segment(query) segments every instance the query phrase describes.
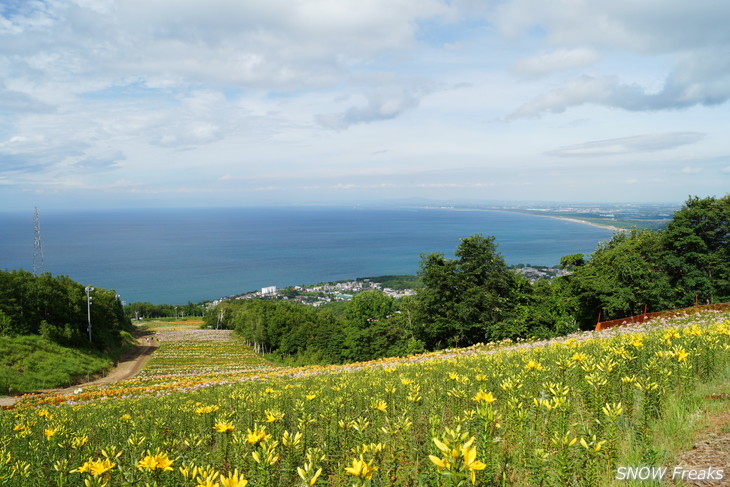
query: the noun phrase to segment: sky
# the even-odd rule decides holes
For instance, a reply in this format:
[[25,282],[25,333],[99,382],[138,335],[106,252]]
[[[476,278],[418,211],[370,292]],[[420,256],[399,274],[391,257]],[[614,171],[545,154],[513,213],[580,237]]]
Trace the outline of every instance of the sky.
[[188,207],[353,204],[406,201],[684,202],[688,196],[724,196],[730,187],[730,2],[719,0],[355,0],[0,0],[0,210],[154,207]]

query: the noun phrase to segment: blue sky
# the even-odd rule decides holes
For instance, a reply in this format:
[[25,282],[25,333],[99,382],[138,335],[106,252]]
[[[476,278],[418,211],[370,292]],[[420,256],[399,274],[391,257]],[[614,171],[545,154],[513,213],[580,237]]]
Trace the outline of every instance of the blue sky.
[[730,187],[730,3],[723,0],[500,0],[298,0],[243,1],[239,0],[0,0],[0,211],[46,208],[178,207],[301,204],[364,204],[387,200],[422,198],[434,201],[497,201],[683,202],[688,196],[724,196]]

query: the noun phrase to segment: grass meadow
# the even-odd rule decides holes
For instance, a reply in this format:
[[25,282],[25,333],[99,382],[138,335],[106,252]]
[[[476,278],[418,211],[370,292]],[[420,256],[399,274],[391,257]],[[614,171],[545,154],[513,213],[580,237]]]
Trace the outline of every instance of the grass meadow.
[[546,342],[505,342],[342,366],[279,367],[256,355],[234,336],[175,335],[175,324],[166,323],[159,348],[140,375],[116,384],[87,388],[70,395],[27,396],[14,408],[0,411],[0,486],[240,486],[349,485],[454,486],[461,485],[584,486],[631,485],[615,480],[617,465],[665,465],[686,433],[701,426],[703,414],[712,413],[703,397],[714,388],[725,387],[730,377],[730,314],[707,313],[595,333],[585,333]]
[[89,379],[110,369],[113,363],[111,359],[97,352],[66,348],[34,335],[25,336],[0,336],[0,394],[12,394],[56,387],[69,386],[80,378]]

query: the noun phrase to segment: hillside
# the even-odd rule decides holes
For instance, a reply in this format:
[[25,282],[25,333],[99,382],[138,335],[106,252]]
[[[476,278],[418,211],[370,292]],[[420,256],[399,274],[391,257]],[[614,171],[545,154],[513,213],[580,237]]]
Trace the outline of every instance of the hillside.
[[[265,361],[226,330],[159,332],[159,349],[139,376],[114,384],[84,388],[79,394],[53,394],[27,398],[14,410],[0,413],[0,429],[14,432],[4,451],[10,454],[8,468],[20,461],[28,465],[28,478],[57,482],[62,477],[74,484],[84,479],[130,486],[155,480],[159,485],[202,484],[206,480],[222,482],[244,477],[253,485],[293,485],[299,482],[339,485],[375,483],[393,485],[439,485],[441,479],[484,485],[501,477],[513,485],[611,484],[620,465],[667,465],[703,424],[703,416],[723,405],[702,400],[711,391],[727,391],[730,374],[730,314],[707,313],[598,332],[586,332],[548,341],[503,342],[340,366],[278,367]],[[63,462],[60,472],[43,468],[50,463]],[[68,455],[62,455],[58,445],[69,445]]]
[[106,372],[113,364],[113,360],[101,352],[64,347],[36,335],[11,337],[0,336],[0,394],[15,394],[62,386],[69,386]]

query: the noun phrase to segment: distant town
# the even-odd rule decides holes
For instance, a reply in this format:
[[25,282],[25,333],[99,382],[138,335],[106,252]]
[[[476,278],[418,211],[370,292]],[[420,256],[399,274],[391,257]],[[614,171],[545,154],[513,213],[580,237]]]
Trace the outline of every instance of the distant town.
[[531,266],[519,265],[513,267],[517,273],[525,277],[532,283],[541,279],[549,280],[558,277],[564,276],[571,273],[568,271],[557,267]]
[[[223,301],[231,300],[256,299],[286,300],[317,307],[329,303],[340,301],[349,301],[357,294],[362,292],[376,290],[396,299],[415,295],[418,288],[423,287],[418,276],[406,275],[367,277],[352,280],[329,282],[310,285],[301,285],[278,288],[274,286],[263,287],[258,291],[254,291],[238,295],[224,297],[212,302],[209,306],[214,306]],[[523,276],[532,282],[542,279],[551,279],[569,274],[566,270],[552,267],[523,265],[512,266],[516,273]]]
[[[292,286],[279,289],[275,286],[265,287],[258,291],[222,298],[213,302],[213,306],[222,301],[234,299],[276,299],[292,301],[315,307],[328,303],[339,301],[350,301],[356,294],[366,291],[377,290],[396,299],[408,296],[415,295],[415,289],[420,286],[420,280],[415,276],[383,276],[379,278],[360,278],[353,280],[322,283],[311,285]],[[389,287],[388,282],[395,282],[394,279],[401,284],[394,287]],[[409,284],[413,287],[403,287],[403,283]]]

